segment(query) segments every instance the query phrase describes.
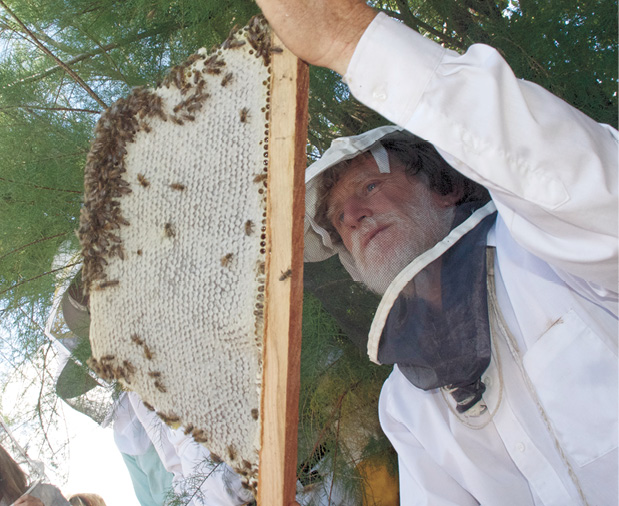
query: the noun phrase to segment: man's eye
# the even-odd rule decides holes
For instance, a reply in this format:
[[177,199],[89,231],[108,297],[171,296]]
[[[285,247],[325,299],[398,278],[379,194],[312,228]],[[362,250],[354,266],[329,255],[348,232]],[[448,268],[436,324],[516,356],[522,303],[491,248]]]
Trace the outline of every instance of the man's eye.
[[370,183],[366,186],[366,190],[368,193],[374,190],[377,186],[377,184],[375,183]]

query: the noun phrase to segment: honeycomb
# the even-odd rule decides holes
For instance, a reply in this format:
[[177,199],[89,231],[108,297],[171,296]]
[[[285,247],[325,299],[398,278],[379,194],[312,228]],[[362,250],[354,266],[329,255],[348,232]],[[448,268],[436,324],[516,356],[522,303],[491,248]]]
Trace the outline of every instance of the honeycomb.
[[223,460],[244,477],[246,486],[255,490],[260,442],[260,395],[262,378],[263,314],[264,308],[268,150],[271,54],[280,50],[271,46],[270,30],[261,18],[254,18],[247,27],[232,33],[222,46],[210,52],[201,49],[181,65],[174,67],[157,88],[137,88],[107,109],[98,123],[85,170],[85,198],[79,232],[84,260],[83,280],[90,294],[92,366],[103,378],[119,380],[127,389],[133,390],[169,424],[181,425],[211,451],[214,461]]

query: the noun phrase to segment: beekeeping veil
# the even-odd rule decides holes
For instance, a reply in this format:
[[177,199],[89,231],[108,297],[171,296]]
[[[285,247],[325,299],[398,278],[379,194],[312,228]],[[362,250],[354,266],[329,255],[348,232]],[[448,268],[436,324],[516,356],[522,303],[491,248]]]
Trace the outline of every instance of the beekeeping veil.
[[[325,178],[325,171],[362,153],[370,153],[380,173],[390,173],[395,163],[403,163],[408,178],[417,178],[432,191],[445,196],[453,196],[453,221],[448,235],[415,258],[408,258],[403,268],[388,286],[375,314],[368,341],[368,353],[372,362],[397,365],[412,384],[425,390],[446,387],[452,395],[460,412],[467,411],[479,401],[485,388],[480,378],[489,363],[491,354],[487,304],[486,271],[486,238],[497,214],[484,189],[458,173],[444,159],[449,157],[421,139],[394,126],[385,126],[354,137],[336,139],[322,157],[306,170],[306,186],[305,261],[321,261],[337,253],[342,263],[355,280],[364,281],[361,271],[325,217],[329,199],[329,186],[338,184],[338,177],[332,173],[341,170],[355,170],[354,162],[343,169],[336,167]],[[394,251],[383,251],[383,260],[388,263]],[[417,226],[431,226],[422,220]],[[404,243],[415,238],[401,237]]]

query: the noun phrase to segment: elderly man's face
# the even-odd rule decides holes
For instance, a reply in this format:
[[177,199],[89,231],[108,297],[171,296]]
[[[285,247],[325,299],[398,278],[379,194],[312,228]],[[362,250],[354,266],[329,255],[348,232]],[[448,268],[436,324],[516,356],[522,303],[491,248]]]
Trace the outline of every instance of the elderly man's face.
[[416,177],[409,177],[405,174],[403,165],[390,156],[391,173],[380,173],[372,156],[361,156],[355,159],[343,173],[331,192],[328,203],[327,217],[339,233],[346,248],[352,255],[366,285],[377,293],[383,293],[389,284],[401,270],[417,256],[434,245],[449,233],[453,219],[453,204],[450,198],[431,191]]

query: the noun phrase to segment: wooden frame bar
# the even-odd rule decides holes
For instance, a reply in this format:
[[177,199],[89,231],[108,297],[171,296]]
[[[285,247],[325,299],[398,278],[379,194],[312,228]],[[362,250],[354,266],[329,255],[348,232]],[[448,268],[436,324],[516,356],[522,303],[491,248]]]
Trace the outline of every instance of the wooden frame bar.
[[[265,330],[263,358],[263,384],[261,408],[261,444],[257,501],[259,506],[288,506],[295,500],[297,455],[298,402],[300,383],[300,364],[303,282],[303,234],[305,195],[304,174],[306,165],[307,115],[309,73],[306,65],[285,49],[283,53],[272,53],[271,95],[270,108],[267,231]],[[274,37],[273,46],[283,47],[282,43]]]

